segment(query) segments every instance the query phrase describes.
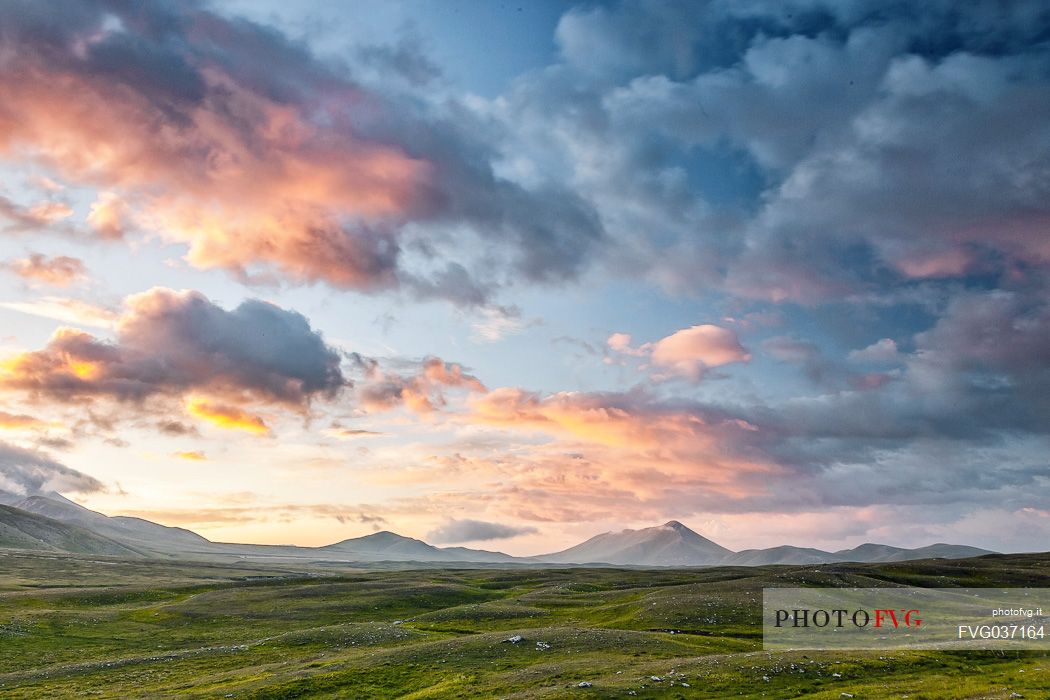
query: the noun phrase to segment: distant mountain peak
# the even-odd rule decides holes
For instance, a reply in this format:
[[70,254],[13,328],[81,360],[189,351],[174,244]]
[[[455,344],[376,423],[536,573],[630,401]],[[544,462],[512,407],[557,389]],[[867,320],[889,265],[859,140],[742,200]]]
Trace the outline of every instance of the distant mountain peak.
[[664,524],[636,530],[626,530],[598,535],[574,547],[542,557],[546,561],[573,563],[597,563],[666,566],[701,566],[716,564],[732,552],[695,532],[680,522],[672,520]]
[[363,536],[358,539],[372,539],[376,540],[385,539],[401,540],[408,539],[413,539],[388,530],[382,530]]

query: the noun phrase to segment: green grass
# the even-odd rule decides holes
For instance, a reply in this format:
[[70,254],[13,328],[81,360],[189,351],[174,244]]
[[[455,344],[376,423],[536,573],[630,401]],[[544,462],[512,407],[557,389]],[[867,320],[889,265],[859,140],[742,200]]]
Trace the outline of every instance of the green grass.
[[[293,570],[287,567],[199,562],[154,562],[7,551],[0,554],[0,696],[6,698],[133,697],[336,698],[599,698],[622,697],[699,698],[842,698],[976,699],[981,698],[1050,698],[1050,660],[1045,653],[938,652],[772,653],[761,650],[760,612],[762,587],[810,585],[1050,586],[1050,555],[988,557],[967,561],[685,570],[550,569]],[[524,637],[517,645],[504,641],[514,634]]]

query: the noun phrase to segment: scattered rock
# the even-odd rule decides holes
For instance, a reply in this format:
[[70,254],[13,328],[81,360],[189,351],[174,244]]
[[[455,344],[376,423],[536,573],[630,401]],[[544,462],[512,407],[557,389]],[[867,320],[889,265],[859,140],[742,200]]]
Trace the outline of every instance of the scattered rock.
[[840,697],[845,698],[852,698],[855,696],[854,695],[850,693],[842,692],[841,694],[840,692]]
[[586,681],[582,681],[577,684],[578,689],[579,688],[588,688],[593,687],[591,683]]
[[503,641],[508,642],[514,644],[520,643],[524,638],[520,635],[515,635]]
[[536,645],[537,650],[548,650],[552,647],[548,642],[538,641],[537,640]]
[[654,675],[650,677],[650,681],[651,680],[655,682],[660,682],[664,679],[662,677]]

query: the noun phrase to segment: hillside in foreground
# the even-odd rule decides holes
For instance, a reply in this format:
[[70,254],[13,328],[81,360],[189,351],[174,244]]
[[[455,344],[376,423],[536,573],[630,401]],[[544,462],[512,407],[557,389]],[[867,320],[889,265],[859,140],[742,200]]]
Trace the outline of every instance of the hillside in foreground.
[[699,569],[438,569],[394,571],[198,563],[13,552],[0,552],[0,635],[6,652],[0,656],[0,684],[5,698],[140,697],[239,698],[615,698],[845,698],[1040,698],[1050,696],[1050,660],[1046,653],[957,652],[775,653],[761,651],[760,606],[762,587],[784,585],[1050,586],[1050,555],[995,555],[969,560],[769,567],[722,567]]

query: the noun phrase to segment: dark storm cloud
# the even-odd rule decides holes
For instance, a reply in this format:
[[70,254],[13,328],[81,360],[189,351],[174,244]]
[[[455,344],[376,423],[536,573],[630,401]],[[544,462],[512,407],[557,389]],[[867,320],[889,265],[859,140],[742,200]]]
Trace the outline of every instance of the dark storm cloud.
[[56,399],[73,400],[107,397],[125,401],[140,401],[155,395],[181,396],[198,390],[217,397],[242,398],[303,409],[315,398],[332,398],[348,383],[340,371],[340,357],[300,314],[257,300],[248,300],[229,312],[196,293],[157,288],[128,298],[113,343],[73,329],[59,329],[42,350],[23,353],[8,360],[2,386]]
[[0,492],[8,492],[24,496],[53,491],[88,493],[104,490],[103,484],[94,478],[60,463],[39,452],[26,450],[0,441]]
[[[1050,12],[1043,3],[722,2],[668,3],[638,1],[576,9],[562,18],[557,35],[563,62],[520,80],[500,105],[520,141],[518,156],[542,171],[568,173],[618,245],[610,253],[623,269],[647,276],[674,291],[724,290],[746,298],[819,303],[846,295],[886,294],[917,281],[1007,275],[1034,268],[1045,275],[1050,259],[1045,232],[1050,213],[1045,164],[1050,158],[1047,106],[1050,102]],[[742,200],[726,201],[721,185],[736,178]]]

